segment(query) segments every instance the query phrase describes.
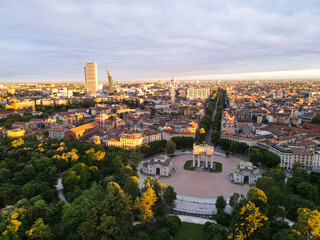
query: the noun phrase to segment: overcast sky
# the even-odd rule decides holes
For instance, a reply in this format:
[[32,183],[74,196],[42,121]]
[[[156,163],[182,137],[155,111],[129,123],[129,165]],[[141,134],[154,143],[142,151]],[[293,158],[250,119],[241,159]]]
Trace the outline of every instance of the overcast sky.
[[207,0],[116,0],[112,1],[100,0],[56,0],[52,1],[38,0],[9,0],[0,2],[0,81],[84,81],[83,67],[87,60],[97,61],[99,82],[107,79],[106,71],[109,67],[114,80],[169,79],[174,71],[177,79],[255,78],[320,77],[320,0],[224,0],[217,1]]

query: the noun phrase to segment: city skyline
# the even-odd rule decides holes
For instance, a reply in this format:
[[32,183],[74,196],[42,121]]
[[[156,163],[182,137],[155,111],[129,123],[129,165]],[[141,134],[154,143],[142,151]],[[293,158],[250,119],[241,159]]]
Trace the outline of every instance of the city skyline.
[[229,1],[225,3],[214,1],[202,1],[196,4],[189,1],[171,3],[167,1],[159,3],[152,3],[144,1],[126,2],[106,2],[96,1],[80,4],[75,1],[66,3],[33,1],[26,3],[17,1],[3,3],[1,10],[1,19],[0,29],[3,34],[0,44],[2,51],[0,59],[1,82],[15,82],[38,81],[42,82],[83,81],[82,65],[90,58],[99,64],[98,70],[99,82],[105,81],[105,69],[112,69],[114,81],[168,79],[170,72],[174,71],[178,79],[246,79],[301,78],[320,78],[318,63],[320,59],[318,41],[320,34],[318,26],[320,19],[318,15],[320,4],[316,1],[301,2],[297,1],[261,1],[257,2],[237,1]]

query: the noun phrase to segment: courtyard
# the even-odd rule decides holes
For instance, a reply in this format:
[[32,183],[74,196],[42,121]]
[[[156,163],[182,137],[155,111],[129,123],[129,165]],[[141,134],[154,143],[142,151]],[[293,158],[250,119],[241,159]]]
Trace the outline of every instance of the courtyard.
[[229,198],[235,192],[246,195],[250,188],[250,185],[240,185],[231,183],[228,175],[232,173],[233,169],[233,166],[241,161],[240,159],[231,156],[228,158],[220,156],[214,155],[214,162],[220,162],[222,165],[222,172],[218,173],[210,172],[205,172],[201,169],[197,169],[194,171],[190,171],[183,169],[185,162],[193,158],[193,154],[183,155],[172,158],[172,165],[175,171],[171,172],[171,177],[163,177],[155,176],[159,182],[164,184],[173,186],[177,194],[187,196],[201,198],[215,198],[222,194],[225,198]]

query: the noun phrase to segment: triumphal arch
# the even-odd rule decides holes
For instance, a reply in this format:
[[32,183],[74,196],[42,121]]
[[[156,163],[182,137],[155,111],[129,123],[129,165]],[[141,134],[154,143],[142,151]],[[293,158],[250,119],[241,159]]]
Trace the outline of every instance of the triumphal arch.
[[[193,150],[193,167],[198,167],[198,168],[202,167],[207,168],[214,168],[213,160],[214,148],[213,146],[209,146],[205,144],[201,145],[195,145],[194,143]],[[203,163],[201,163],[201,158],[205,158],[204,159]]]

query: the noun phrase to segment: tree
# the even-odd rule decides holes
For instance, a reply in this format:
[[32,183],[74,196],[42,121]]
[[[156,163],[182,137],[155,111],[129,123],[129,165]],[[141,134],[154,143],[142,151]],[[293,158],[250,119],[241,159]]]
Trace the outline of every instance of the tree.
[[31,239],[42,240],[51,239],[49,238],[53,235],[52,234],[50,230],[49,225],[44,224],[42,218],[38,218],[34,224],[32,225],[31,229],[26,232],[26,235]]
[[146,233],[142,233],[139,239],[140,240],[150,240],[150,238]]
[[320,119],[316,116],[317,117],[313,117],[311,120],[311,123],[314,124],[318,124],[319,126],[320,122]]
[[87,164],[90,165],[97,165],[101,166],[102,165],[101,163],[104,158],[106,154],[105,152],[99,151],[95,151],[95,150],[93,147],[85,152],[85,156],[84,156],[87,161]]
[[169,185],[169,186],[164,189],[163,198],[165,202],[169,205],[170,205],[176,200],[176,196],[177,196],[176,192],[175,192],[173,187]]
[[219,146],[221,146],[223,150],[229,150],[230,148],[231,141],[227,139],[222,139],[221,137],[218,142]]
[[91,176],[90,175],[90,169],[86,164],[82,163],[78,163],[71,168],[66,171],[62,174],[62,182],[67,191],[73,191],[74,187],[78,185],[81,189],[85,189],[87,186]]
[[251,236],[254,232],[261,228],[268,219],[264,214],[260,212],[258,207],[256,207],[254,203],[250,201],[249,201],[244,205],[246,206],[242,207],[236,218],[237,218],[236,223],[234,224],[232,233],[229,235],[228,239],[237,239],[239,240],[246,239]]
[[244,153],[248,151],[249,147],[250,146],[245,143],[239,143],[238,146],[238,153]]
[[233,141],[230,145],[230,149],[233,155],[234,154],[237,152],[238,147],[238,143]]
[[216,204],[215,204],[218,211],[218,212],[223,211],[227,204],[226,201],[223,196],[218,196],[216,200]]
[[16,148],[23,145],[24,144],[24,140],[21,138],[18,139],[13,141],[12,140],[11,146],[14,148]]
[[173,154],[176,148],[176,145],[174,141],[170,140],[166,143],[166,146],[167,154]]
[[80,237],[77,231],[78,228],[85,220],[89,211],[93,208],[97,206],[98,204],[104,200],[106,194],[104,189],[99,185],[93,185],[90,189],[83,191],[81,196],[77,198],[72,202],[71,207],[65,208],[62,218],[62,229],[67,239],[79,239]]
[[244,197],[241,193],[241,196],[239,193],[235,193],[230,197],[229,201],[229,205],[234,209],[235,209],[239,202],[239,201],[243,199]]
[[132,224],[130,216],[131,214],[131,208],[130,201],[128,197],[117,183],[113,182],[109,182],[107,186],[107,193],[104,200],[90,211],[87,215],[86,219],[80,226],[78,231],[82,239],[93,239],[108,239],[112,240],[119,239],[127,239],[129,230]]
[[298,231],[302,233],[307,239],[316,239],[320,238],[320,213],[316,210],[313,211],[309,209],[305,208],[299,208],[298,211],[298,218],[296,223],[294,227]]
[[275,186],[274,180],[272,178],[265,176],[263,176],[259,178],[258,179],[256,183],[256,187],[259,189],[260,189],[266,193],[268,191],[270,191],[271,187]]
[[256,165],[260,162],[262,161],[263,157],[261,153],[258,148],[251,148],[250,153],[250,161],[255,165]]
[[205,225],[204,230],[206,235],[206,239],[215,240],[223,240],[227,239],[227,234],[228,228],[220,224],[211,223],[207,222]]
[[171,236],[175,236],[179,229],[180,228],[181,222],[180,218],[178,216],[174,215],[175,216],[169,216],[167,219],[166,223],[166,227],[170,229],[170,234]]
[[156,196],[155,191],[151,188],[150,184],[149,186],[147,186],[146,190],[139,199],[137,196],[134,207],[139,211],[139,218],[144,222],[148,222],[152,220],[153,216],[152,207],[155,203],[157,199]]
[[170,239],[170,229],[169,229],[165,227],[166,228],[162,228],[155,232],[153,235],[152,239],[155,240],[166,240]]
[[306,238],[302,237],[304,236],[298,235],[298,233],[293,230],[289,229],[283,229],[279,231],[272,235],[272,240],[303,240]]
[[293,167],[293,177],[304,179],[305,179],[309,176],[308,175],[306,171],[303,166],[302,166],[300,162],[296,162]]
[[229,226],[232,219],[232,216],[223,211],[220,211],[216,217],[215,219],[217,222],[217,223],[227,227]]
[[13,211],[10,215],[10,219],[9,223],[6,227],[6,228],[2,233],[2,234],[5,239],[11,240],[16,240],[20,239],[19,236],[18,231],[22,223],[22,222],[18,220],[19,215],[18,211]]
[[307,199],[314,202],[314,203],[318,203],[319,199],[318,189],[317,187],[312,185],[312,184],[305,182],[303,182],[299,184],[298,183],[297,190],[298,193],[302,198]]
[[257,188],[253,188],[249,190],[247,194],[247,198],[249,201],[253,201],[258,200],[264,203],[267,203],[267,197],[263,191]]
[[220,138],[219,133],[217,130],[215,130],[212,132],[211,139],[211,140],[213,144],[217,144],[219,140],[219,136]]
[[132,196],[132,199],[136,199],[137,196],[138,198],[140,194],[139,183],[140,182],[139,179],[135,176],[131,176],[126,179],[125,184],[123,188],[126,193],[130,196]]
[[286,176],[285,172],[285,168],[281,165],[280,164],[275,168],[271,168],[266,170],[263,174],[263,176],[265,176],[269,177],[273,179],[275,183],[280,183],[280,182],[285,180]]
[[188,137],[176,136],[178,137],[174,137],[170,139],[173,140],[176,144],[177,148],[192,148],[195,141],[196,140],[192,137]]

